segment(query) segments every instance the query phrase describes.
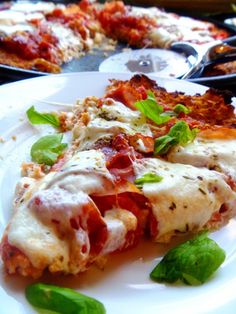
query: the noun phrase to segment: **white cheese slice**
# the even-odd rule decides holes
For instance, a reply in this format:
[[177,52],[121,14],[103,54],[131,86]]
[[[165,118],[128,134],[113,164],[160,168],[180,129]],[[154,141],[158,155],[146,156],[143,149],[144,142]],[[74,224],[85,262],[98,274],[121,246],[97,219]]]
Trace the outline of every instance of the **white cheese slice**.
[[177,231],[181,232],[198,231],[202,229],[208,222],[211,218],[212,214],[219,211],[222,205],[226,203],[231,207],[233,203],[236,204],[236,193],[232,191],[230,187],[225,181],[223,175],[214,171],[211,171],[206,168],[199,168],[188,165],[170,163],[159,159],[150,158],[134,161],[134,168],[136,177],[141,177],[146,173],[152,173],[162,176],[163,180],[157,183],[145,183],[143,186],[143,194],[148,198],[152,205],[152,212],[157,221],[157,225],[158,232],[155,240],[159,242],[169,241],[170,237]]
[[184,147],[180,146],[174,148],[168,155],[168,160],[171,162],[176,162],[186,164],[190,164],[199,167],[206,167],[210,169],[215,169],[224,173],[230,176],[236,182],[236,139],[229,139],[225,140],[221,139],[206,139],[196,138],[194,142]]

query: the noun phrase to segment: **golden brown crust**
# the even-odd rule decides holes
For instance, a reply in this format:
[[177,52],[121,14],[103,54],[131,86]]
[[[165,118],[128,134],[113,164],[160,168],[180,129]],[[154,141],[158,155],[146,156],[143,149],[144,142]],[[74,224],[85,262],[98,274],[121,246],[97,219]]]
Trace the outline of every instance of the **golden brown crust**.
[[29,276],[34,278],[38,278],[42,275],[43,269],[38,268],[34,267],[26,255],[17,248],[8,243],[8,239],[6,231],[5,234],[2,239],[0,248],[2,260],[3,260],[4,266],[8,274],[18,274],[24,276]]
[[60,73],[60,68],[59,66],[48,61],[42,58],[38,58],[33,60],[27,60],[20,57],[13,53],[7,52],[0,48],[0,64],[11,66],[28,70],[34,70],[42,72],[51,73]]
[[203,95],[197,94],[192,96],[179,92],[168,92],[163,88],[158,86],[155,81],[151,80],[144,75],[136,75],[129,81],[111,80],[110,86],[108,86],[106,96],[119,101],[123,101],[126,105],[135,110],[134,103],[136,101],[142,99],[143,90],[151,90],[155,95],[157,102],[165,107],[166,105],[170,109],[174,107],[175,105],[180,103],[188,107],[191,111],[188,116],[193,119],[209,125],[209,126],[220,125],[234,128],[236,125],[236,120],[234,112],[234,106],[230,105],[232,96],[231,92],[223,92],[212,89],[207,90]]

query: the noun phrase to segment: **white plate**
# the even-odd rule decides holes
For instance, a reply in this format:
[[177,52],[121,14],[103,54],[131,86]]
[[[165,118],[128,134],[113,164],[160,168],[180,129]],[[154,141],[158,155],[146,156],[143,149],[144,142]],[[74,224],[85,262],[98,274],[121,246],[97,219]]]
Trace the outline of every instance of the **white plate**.
[[[74,288],[98,299],[104,303],[108,314],[117,314],[198,313],[235,313],[236,305],[236,295],[235,291],[236,285],[236,221],[232,220],[228,225],[211,235],[225,250],[227,255],[226,261],[211,280],[199,287],[167,285],[154,283],[149,278],[149,274],[167,247],[144,242],[136,249],[111,257],[104,271],[93,268],[86,273],[73,278],[71,276],[58,278],[45,275],[40,281],[49,282]],[[0,230],[1,234],[11,215],[11,203],[15,184],[20,175],[20,165],[22,161],[29,160],[29,150],[32,144],[41,134],[52,130],[44,126],[35,128],[28,124],[25,115],[26,108],[34,104],[38,110],[67,109],[49,102],[58,102],[68,104],[74,103],[76,99],[91,95],[101,96],[110,78],[128,79],[131,75],[127,74],[88,73],[57,75],[22,81],[0,87],[0,137],[6,141],[0,144]],[[22,278],[6,276],[0,264],[0,314],[24,314],[35,313],[33,309],[24,298],[24,288],[31,280]],[[169,79],[157,78],[157,82],[168,90],[173,91],[177,90],[186,92],[190,94],[201,93],[205,91],[205,87],[187,82]]]

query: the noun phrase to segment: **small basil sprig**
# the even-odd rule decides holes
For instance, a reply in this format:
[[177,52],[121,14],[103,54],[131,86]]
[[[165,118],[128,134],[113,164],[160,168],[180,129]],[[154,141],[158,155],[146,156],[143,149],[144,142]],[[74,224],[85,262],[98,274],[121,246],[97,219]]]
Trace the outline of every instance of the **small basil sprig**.
[[164,178],[160,176],[153,173],[147,173],[142,176],[142,177],[135,179],[134,184],[135,182],[135,184],[138,188],[142,188],[145,183],[154,183],[159,182]]
[[38,163],[41,164],[45,164],[50,166],[53,165],[56,161],[59,155],[61,155],[66,148],[67,148],[67,144],[62,142],[63,135],[61,134],[56,134],[52,135],[49,135],[42,137],[36,142],[35,142],[31,148],[31,157],[33,161]]
[[195,128],[191,130],[188,125],[185,121],[178,121],[175,125],[171,127],[170,131],[165,135],[155,139],[154,148],[154,155],[162,155],[167,153],[170,148],[178,144],[184,146],[192,142],[195,138],[198,131],[199,130]]
[[190,109],[189,109],[185,106],[181,104],[177,104],[177,105],[173,107],[173,110],[168,110],[162,113],[161,116],[178,117],[179,114],[182,113],[186,114],[190,113]]
[[174,106],[173,111],[177,114],[181,113],[181,112],[185,114],[189,114],[190,113],[190,109],[189,109],[185,106],[182,104],[176,104],[178,105]]
[[27,299],[30,304],[36,307],[40,310],[46,310],[53,311],[53,313],[64,314],[72,314],[76,313],[85,314],[105,314],[106,311],[102,303],[93,298],[89,297],[85,295],[68,288],[61,287],[39,283],[33,284],[26,287],[25,294]]
[[157,124],[157,125],[162,124],[170,120],[171,118],[170,116],[165,114],[163,111],[163,107],[156,102],[155,96],[152,91],[148,91],[147,94],[147,99],[141,101],[135,102],[134,106],[148,118]]
[[170,250],[153,270],[150,275],[151,279],[158,282],[164,282],[173,283],[180,280],[189,285],[195,285],[202,284],[218,269],[225,259],[225,253],[223,249],[221,249],[215,241],[207,237],[207,233],[203,233],[197,237],[182,244]]
[[54,127],[60,127],[60,121],[58,117],[56,115],[48,113],[41,113],[37,111],[36,111],[34,106],[33,106],[29,108],[26,113],[29,120],[33,125],[36,124],[48,124]]

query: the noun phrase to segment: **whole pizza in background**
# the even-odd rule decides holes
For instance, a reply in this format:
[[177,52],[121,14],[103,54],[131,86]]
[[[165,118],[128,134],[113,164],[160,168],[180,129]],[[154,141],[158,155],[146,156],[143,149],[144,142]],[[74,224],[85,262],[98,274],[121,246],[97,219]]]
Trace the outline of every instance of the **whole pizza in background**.
[[187,41],[201,45],[217,39],[225,39],[229,34],[224,30],[220,29],[213,24],[165,12],[157,8],[143,8],[125,5],[122,1],[116,1],[100,4],[84,0],[76,4],[67,5],[42,2],[30,3],[25,2],[5,3],[0,6],[0,64],[51,73],[59,73],[63,64],[80,57],[93,48],[104,49],[113,45],[118,41],[127,44],[131,47],[145,48],[150,47],[169,48],[172,43],[178,41]]

